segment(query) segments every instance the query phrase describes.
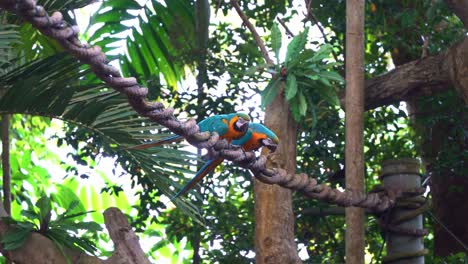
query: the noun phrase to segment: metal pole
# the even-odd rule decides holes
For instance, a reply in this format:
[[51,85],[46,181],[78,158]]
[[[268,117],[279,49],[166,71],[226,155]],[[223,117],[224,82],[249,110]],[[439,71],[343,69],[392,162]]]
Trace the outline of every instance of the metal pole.
[[[421,186],[420,164],[418,160],[414,159],[398,159],[383,162],[382,167],[382,172],[383,184],[385,188],[403,191],[416,188]],[[424,256],[411,257],[407,258],[402,256],[410,256],[415,252],[424,252],[423,237],[393,232],[386,232],[387,254],[387,259],[392,260],[385,263],[398,264],[424,264]],[[422,215],[404,221],[394,226],[398,229],[419,230],[423,228]],[[392,220],[401,218],[401,216],[406,215],[415,209],[395,207],[392,211],[389,216],[388,222],[392,224]]]

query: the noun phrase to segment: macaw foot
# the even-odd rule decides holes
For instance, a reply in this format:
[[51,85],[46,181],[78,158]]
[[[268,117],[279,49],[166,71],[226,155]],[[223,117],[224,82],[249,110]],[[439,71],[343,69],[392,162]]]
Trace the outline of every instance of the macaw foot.
[[219,140],[214,146],[214,150],[218,151],[228,147],[230,146],[230,143],[225,139],[221,140]]
[[249,152],[247,152],[242,148],[241,147],[242,153],[244,160],[247,160],[248,158],[248,154],[247,153]]
[[242,146],[233,144],[232,142],[227,142],[227,148],[230,149],[235,150],[242,149]]

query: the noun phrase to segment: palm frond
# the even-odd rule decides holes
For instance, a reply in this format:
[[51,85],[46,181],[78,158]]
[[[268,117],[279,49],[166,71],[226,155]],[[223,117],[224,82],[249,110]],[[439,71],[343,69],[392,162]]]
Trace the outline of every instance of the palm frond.
[[[22,23],[22,20],[16,15],[7,13],[2,16],[2,21],[6,21],[11,24],[19,25],[18,28],[20,35],[20,43],[16,43],[15,47],[16,55],[21,57],[23,61],[30,61],[39,57],[47,57],[63,50],[60,45],[57,44],[56,41],[43,35],[29,23]],[[97,1],[93,0],[45,0],[41,1],[37,1],[47,10],[52,11],[61,11],[64,16],[64,20],[71,24],[77,24],[74,15],[68,12],[85,6]]]
[[[153,130],[164,131],[162,127],[145,118],[138,117],[128,104],[125,97],[121,96],[118,92],[108,89],[103,85],[89,80],[89,69],[80,65],[74,58],[64,54],[57,54],[52,56],[19,66],[0,76],[3,83],[0,101],[0,112],[11,113],[23,113],[58,118],[71,123],[100,137],[109,147],[106,151],[122,156],[124,160],[135,164],[145,172],[136,180],[149,189],[154,188],[169,196],[173,195],[174,178],[181,178],[188,165],[198,157],[190,152],[176,149],[158,148],[158,147],[143,151],[124,149],[126,147],[167,136],[167,133],[153,134]],[[196,218],[196,210],[192,205],[179,201],[184,211]]]
[[38,1],[39,4],[45,7],[46,10],[72,10],[76,9],[81,8],[95,2],[98,2],[95,0],[41,0],[43,1]]
[[6,68],[10,66],[12,60],[15,56],[13,50],[14,52],[14,45],[20,43],[20,37],[18,29],[18,26],[10,24],[0,24],[0,71],[2,71]]
[[[117,42],[125,41],[126,47],[126,56],[120,60],[122,70],[126,73],[139,78],[144,85],[150,88],[159,85],[153,81],[158,79],[160,75],[164,76],[165,82],[169,87],[177,88],[177,83],[184,74],[184,66],[194,61],[193,56],[195,49],[194,8],[186,1],[181,0],[161,1],[151,1],[151,5],[141,6],[135,0],[126,0],[122,1],[107,1],[101,7],[102,12],[96,12],[91,19],[91,24],[104,23],[88,40],[94,44],[103,47],[106,52],[118,47]],[[111,37],[107,35],[112,31],[112,36],[121,35],[127,35],[127,38]],[[132,26],[125,26],[122,22],[132,21]],[[129,9],[140,11],[138,12],[128,12]]]

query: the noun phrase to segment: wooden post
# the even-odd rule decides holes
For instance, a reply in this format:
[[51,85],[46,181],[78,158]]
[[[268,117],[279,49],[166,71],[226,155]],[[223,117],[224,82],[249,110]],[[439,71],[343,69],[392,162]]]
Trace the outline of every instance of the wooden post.
[[[413,189],[421,186],[420,164],[418,160],[414,159],[399,159],[386,161],[382,164],[382,175],[384,187],[392,189],[402,190]],[[386,232],[387,256],[401,256],[410,254],[413,252],[420,252],[424,250],[423,239],[424,238],[391,232]],[[412,229],[423,229],[422,214],[396,225],[397,228]],[[390,262],[393,264],[424,264],[424,256],[419,256]],[[405,209],[396,207],[390,215],[389,223],[393,222],[391,218],[396,219],[415,209]]]
[[[346,68],[346,96],[345,109],[346,113],[345,120],[345,159],[346,189],[362,193],[364,192],[364,170],[363,147],[363,121],[364,99],[364,0],[347,0],[346,5],[346,54],[345,58]],[[346,209],[346,263],[353,264],[357,264],[364,263],[364,210],[356,207],[350,207]]]

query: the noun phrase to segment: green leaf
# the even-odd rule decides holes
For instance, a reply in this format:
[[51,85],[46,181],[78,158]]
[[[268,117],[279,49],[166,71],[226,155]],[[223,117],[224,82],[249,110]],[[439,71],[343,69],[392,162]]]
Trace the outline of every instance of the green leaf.
[[273,23],[271,30],[272,48],[275,54],[276,60],[277,60],[277,64],[279,64],[279,54],[282,44],[282,36],[278,26],[277,23]]
[[309,59],[314,56],[315,52],[312,50],[308,49],[304,49],[296,56],[290,59],[287,64],[288,64],[288,69],[290,70],[296,66],[298,64],[303,65],[308,62]]
[[244,73],[246,75],[252,75],[257,74],[257,72],[263,69],[273,67],[274,65],[267,63],[263,63],[265,64],[256,65],[248,68]]
[[289,74],[287,77],[286,84],[286,88],[285,86],[286,92],[286,98],[288,101],[294,97],[296,95],[298,88],[296,77],[294,74]]
[[310,62],[320,62],[324,59],[330,57],[332,46],[328,44],[324,44],[320,46],[320,47],[314,54],[311,58],[306,61]]
[[299,109],[298,96],[295,97],[294,96],[290,102],[290,107],[291,113],[295,121],[298,122],[300,121],[301,117]]
[[[153,77],[163,75],[168,86],[176,88],[178,82],[185,73],[185,66],[193,62],[187,54],[195,48],[196,39],[194,10],[187,1],[152,1],[151,5],[138,6],[138,1],[117,0],[105,2],[92,18],[90,24],[94,25],[100,22],[104,23],[91,38],[99,41],[100,45],[104,44],[110,49],[126,41],[127,53],[120,61],[122,70],[127,74],[138,76],[143,85],[149,85]],[[119,35],[125,31],[129,32],[128,37],[116,38],[110,41],[107,36],[102,40],[102,33],[109,32],[114,35]],[[123,20],[132,20],[136,26],[122,26]],[[129,12],[129,8],[138,10],[138,12]],[[128,5],[124,4],[129,1]]]
[[73,236],[71,239],[71,241],[75,247],[78,247],[94,255],[96,255],[96,253],[97,249],[95,244],[89,239],[84,237],[79,237]]
[[38,215],[35,211],[31,210],[22,210],[21,213],[21,215],[27,218],[31,221],[35,220],[35,219],[39,220],[39,216]]
[[317,80],[324,84],[325,87],[331,87],[332,85],[329,80],[330,79],[324,78],[318,78]]
[[410,27],[414,25],[415,23],[415,17],[417,17],[414,10],[406,10],[401,13],[401,26],[404,28]]
[[161,248],[158,250],[158,253],[162,256],[166,258],[170,258],[172,255],[172,253],[169,247],[170,246],[166,246]]
[[80,229],[86,230],[92,232],[101,231],[102,229],[101,225],[95,222],[79,222],[75,223],[75,226]]
[[67,211],[71,211],[80,204],[80,201],[78,200],[73,200],[70,204],[68,208],[67,207]]
[[315,74],[319,76],[320,77],[325,78],[330,80],[339,82],[340,83],[344,83],[344,80],[341,75],[340,76],[337,72],[331,71],[323,71]]
[[318,121],[316,109],[316,106],[309,101],[309,108],[312,116],[311,117],[312,120],[311,127],[314,128],[316,127]]
[[24,229],[28,229],[32,230],[36,229],[36,227],[33,223],[29,222],[17,222],[16,225],[20,228]]
[[58,186],[57,187],[57,193],[53,193],[51,196],[54,201],[55,202],[63,208],[67,211],[63,214],[77,213],[82,212],[86,210],[82,203],[80,202],[79,198],[74,191],[65,185],[60,185]]
[[33,231],[33,229],[20,229],[16,228],[9,231],[4,235],[0,241],[0,242],[4,244],[4,250],[13,250],[21,247],[29,236]]
[[[332,86],[330,86],[317,85],[315,88],[319,95],[325,100],[332,105],[338,105],[340,104],[339,99],[337,94]],[[321,80],[325,80],[323,79],[318,79]]]
[[169,243],[169,241],[165,239],[163,239],[161,240],[155,244],[154,245],[151,249],[151,251],[156,251],[163,247],[167,246]]
[[45,219],[51,211],[51,203],[50,199],[46,196],[44,195],[37,201],[36,206],[39,208],[40,212],[40,219],[41,221],[45,220]]
[[69,219],[74,218],[95,212],[96,211],[87,211],[78,213],[70,214],[64,214],[62,215],[62,219]]
[[67,240],[64,238],[64,234],[52,234],[53,230],[49,230],[49,232],[47,235],[59,249],[62,254],[66,259],[67,264],[71,264],[71,261],[69,255],[65,252],[64,247],[64,243],[65,245]]
[[262,101],[261,106],[262,108],[267,106],[272,103],[277,94],[278,90],[278,84],[280,83],[281,79],[282,78],[276,77],[276,79],[272,79],[262,93]]
[[110,7],[114,9],[120,9],[124,10],[129,9],[136,9],[140,8],[140,6],[137,1],[131,0],[115,0],[110,3],[108,1],[104,1],[102,4],[103,7]]
[[114,9],[108,9],[108,11],[106,12],[100,13],[98,17],[97,15],[93,21],[93,23],[105,23],[103,24],[111,23],[115,23],[115,21],[121,21],[130,20],[134,18],[136,18],[135,17],[124,10]]
[[289,44],[287,48],[286,59],[285,58],[286,63],[286,67],[288,67],[288,62],[292,61],[295,57],[296,57],[304,50],[307,39],[309,28],[306,28],[305,30],[293,38],[291,42]]
[[14,25],[0,24],[0,64],[10,64],[11,62],[11,56],[13,53],[13,45],[21,42],[20,40],[19,29],[17,25]]
[[299,112],[301,116],[305,116],[307,109],[307,102],[305,97],[303,93],[301,92],[298,93],[299,101]]

